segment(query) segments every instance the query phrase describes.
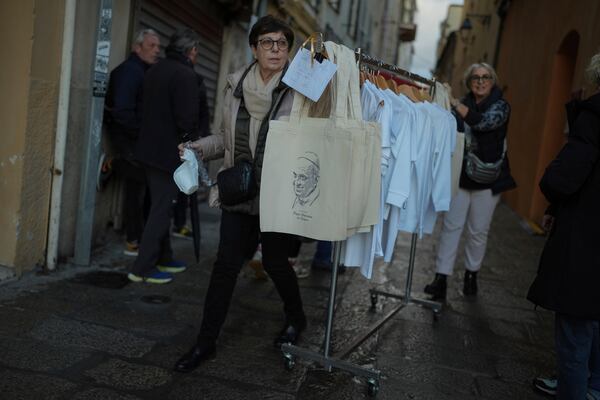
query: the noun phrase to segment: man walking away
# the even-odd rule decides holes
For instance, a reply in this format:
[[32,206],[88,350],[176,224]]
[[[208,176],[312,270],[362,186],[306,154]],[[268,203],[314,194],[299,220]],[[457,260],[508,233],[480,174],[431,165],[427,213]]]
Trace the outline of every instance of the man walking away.
[[183,272],[186,268],[185,264],[173,259],[169,233],[171,208],[178,191],[173,179],[173,173],[180,164],[178,145],[198,136],[198,103],[199,99],[197,78],[193,68],[198,52],[199,35],[193,31],[188,29],[174,33],[165,52],[167,57],[149,70],[145,76],[143,88],[143,99],[144,109],[139,139],[134,154],[136,159],[143,165],[150,192],[151,204],[150,212],[141,239],[139,254],[128,276],[133,282],[168,283],[173,279],[171,273]]

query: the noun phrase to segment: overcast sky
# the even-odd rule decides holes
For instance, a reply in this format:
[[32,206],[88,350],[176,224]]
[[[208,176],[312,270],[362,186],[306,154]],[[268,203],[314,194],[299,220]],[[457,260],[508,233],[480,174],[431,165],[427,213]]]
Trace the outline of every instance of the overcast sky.
[[425,77],[431,77],[431,69],[435,67],[436,49],[440,34],[440,24],[445,18],[447,14],[448,5],[453,4],[463,4],[463,0],[417,0],[417,4],[418,12],[416,16],[417,32],[414,44],[415,50],[411,71]]

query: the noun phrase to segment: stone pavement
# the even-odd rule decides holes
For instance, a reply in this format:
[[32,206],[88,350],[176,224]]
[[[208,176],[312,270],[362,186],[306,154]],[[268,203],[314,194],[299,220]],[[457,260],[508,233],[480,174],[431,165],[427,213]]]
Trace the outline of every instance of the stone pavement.
[[[201,205],[202,235],[201,261],[168,285],[125,284],[123,273],[132,259],[122,256],[122,240],[115,234],[106,236],[106,246],[94,253],[94,265],[87,268],[68,266],[50,275],[31,274],[18,281],[0,285],[0,399],[107,399],[114,400],[155,399],[367,399],[365,381],[342,371],[328,372],[315,363],[300,359],[290,372],[285,369],[281,352],[273,347],[272,340],[282,325],[281,303],[271,282],[256,280],[248,267],[240,276],[231,309],[218,346],[218,357],[189,374],[176,374],[170,369],[177,358],[191,346],[198,330],[206,288],[217,245],[219,212]],[[378,399],[542,399],[531,389],[531,380],[539,374],[552,372],[554,362],[552,314],[536,309],[523,298],[535,273],[544,238],[530,235],[506,206],[500,205],[495,215],[486,258],[480,277],[480,294],[472,301],[461,295],[462,261],[459,257],[456,274],[449,282],[449,298],[439,319],[434,321],[431,311],[412,305],[405,307],[348,357],[351,362],[383,371]],[[394,299],[380,298],[375,311],[371,310],[369,287],[398,293],[403,292],[411,235],[402,235],[398,240],[395,260],[389,265],[378,264],[374,279],[367,281],[353,268],[340,276],[332,350],[341,349],[398,303]],[[329,273],[315,271],[300,283],[309,325],[299,345],[317,351],[321,349],[329,287]],[[432,278],[437,233],[418,242],[413,294],[420,297],[423,286]],[[175,252],[185,261],[194,262],[191,241],[173,239]],[[315,244],[304,245],[300,261],[309,263]]]

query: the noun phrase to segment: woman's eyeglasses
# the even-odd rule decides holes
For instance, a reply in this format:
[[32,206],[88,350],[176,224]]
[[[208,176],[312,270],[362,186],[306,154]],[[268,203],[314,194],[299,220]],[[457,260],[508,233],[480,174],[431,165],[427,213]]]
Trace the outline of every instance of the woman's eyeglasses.
[[486,83],[491,81],[492,80],[492,76],[488,75],[472,75],[469,77],[469,81],[472,82]]
[[265,39],[258,40],[258,42],[263,50],[271,50],[273,47],[276,42],[279,50],[284,50],[288,49],[288,43],[286,39],[274,40],[269,38],[265,38]]

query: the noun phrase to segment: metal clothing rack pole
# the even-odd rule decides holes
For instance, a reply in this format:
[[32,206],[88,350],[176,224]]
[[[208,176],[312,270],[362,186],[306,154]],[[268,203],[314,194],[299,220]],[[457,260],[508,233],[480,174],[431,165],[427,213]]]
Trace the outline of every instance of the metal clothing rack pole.
[[306,349],[290,344],[283,344],[281,348],[284,355],[285,366],[288,370],[292,369],[295,364],[296,356],[305,359],[317,362],[323,366],[330,373],[334,367],[351,373],[356,376],[361,376],[367,378],[368,390],[368,394],[372,396],[376,395],[379,389],[379,381],[382,373],[378,370],[366,368],[360,366],[340,359],[331,357],[331,337],[333,326],[333,321],[335,308],[338,273],[338,268],[340,264],[341,249],[342,245],[341,242],[335,242],[333,248],[333,265],[331,274],[325,334],[322,354],[311,350]]
[[[372,305],[376,304],[377,296],[382,296],[402,299],[402,303],[389,312],[386,316],[376,323],[365,333],[353,341],[350,345],[340,352],[340,356],[336,358],[331,357],[331,338],[336,298],[337,283],[341,252],[341,242],[335,242],[333,250],[333,263],[330,286],[324,342],[322,354],[290,344],[283,344],[281,348],[284,355],[285,367],[290,370],[295,364],[296,356],[320,363],[330,373],[334,367],[351,373],[356,376],[361,376],[367,378],[368,394],[373,397],[378,393],[381,374],[379,370],[362,367],[343,360],[352,351],[361,344],[406,305],[410,303],[419,304],[432,309],[436,316],[441,309],[441,304],[436,302],[412,298],[410,294],[411,290],[416,250],[417,234],[412,234],[405,295],[399,295],[376,290],[370,290]],[[365,54],[359,48],[355,52],[358,64],[367,64],[397,74],[414,81],[428,85],[432,95],[435,88],[435,80],[430,80],[397,67],[383,62]]]

